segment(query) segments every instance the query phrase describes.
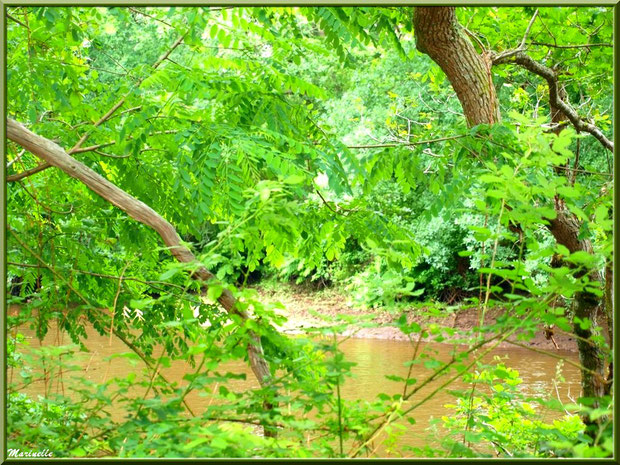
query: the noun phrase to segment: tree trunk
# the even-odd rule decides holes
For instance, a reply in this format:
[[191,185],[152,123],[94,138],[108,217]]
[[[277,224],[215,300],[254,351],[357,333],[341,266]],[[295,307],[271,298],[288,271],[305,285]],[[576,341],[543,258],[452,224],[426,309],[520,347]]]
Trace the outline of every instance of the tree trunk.
[[[469,40],[465,37],[463,28],[459,24],[453,7],[415,7],[413,17],[417,49],[430,56],[441,68],[447,76],[461,102],[469,126],[480,124],[493,124],[500,121],[499,104],[490,73],[491,61],[490,55],[485,51],[482,55],[478,54]],[[580,324],[574,323],[574,331],[578,338],[578,346],[582,368],[582,389],[584,397],[602,397],[608,389],[605,379],[605,364],[604,355],[596,344],[589,341],[592,334],[592,329],[596,324],[596,316],[602,300],[591,293],[584,291],[575,294],[575,316],[590,323],[589,329],[582,329]],[[549,229],[558,243],[564,245],[572,252],[581,251],[592,253],[592,246],[589,240],[579,240],[580,223],[577,218],[566,210],[562,202],[555,201],[557,218],[550,222]],[[525,67],[531,71],[544,76],[549,81],[552,109],[552,120],[558,123],[574,115],[565,113],[570,110],[562,100],[563,94],[555,88],[554,76],[545,76],[546,69],[531,69],[537,65],[530,58]],[[590,279],[601,280],[595,273]],[[517,59],[524,61],[526,57],[519,55]],[[604,145],[613,151],[613,145]]]
[[[181,263],[199,263],[191,250],[182,245],[176,228],[150,207],[130,195],[88,167],[67,154],[62,148],[53,142],[35,134],[17,122],[11,119],[7,119],[7,137],[40,158],[82,182],[90,189],[106,200],[127,213],[131,217],[156,231],[168,247],[173,256]],[[264,387],[270,385],[271,377],[269,367],[264,355],[259,335],[250,330],[250,342],[247,348],[251,367],[260,385]],[[248,314],[236,307],[236,299],[229,290],[225,289],[217,300],[228,313],[239,315],[243,321],[250,319]],[[204,283],[203,292],[207,290],[207,283],[216,277],[203,266],[198,266],[192,273],[192,277]],[[265,435],[273,437],[275,433],[275,429],[265,424]],[[265,403],[265,408],[269,409],[273,408],[270,403]]]
[[[592,329],[597,324],[596,317],[600,308],[601,302],[599,297],[587,291],[575,292],[575,316],[581,320],[587,320],[591,323],[585,330],[579,322],[574,323],[574,332],[577,337],[577,342],[582,368],[581,372],[582,378],[582,396],[587,397],[603,397],[606,393],[605,366],[604,355],[597,344],[590,340],[593,334]],[[556,201],[556,218],[550,221],[549,229],[558,243],[564,246],[572,253],[579,251],[592,252],[591,241],[579,239],[580,224],[577,218],[563,206],[562,201]],[[602,280],[598,272],[590,272],[590,279],[597,281]],[[579,278],[584,276],[587,272],[581,272],[574,275]]]
[[480,124],[492,124],[500,121],[499,104],[493,84],[491,73],[491,62],[489,56],[478,54],[473,46],[466,36],[456,17],[454,7],[415,7],[413,19],[417,49],[421,52],[429,55],[441,68],[447,76],[460,101],[468,123],[470,127]]
[[[605,270],[605,303],[604,307],[610,347],[612,354],[614,349],[613,339],[614,335],[613,326],[613,308],[614,304],[613,289],[613,259],[611,258],[607,260]],[[610,395],[612,393],[613,383],[613,360],[609,364],[608,375],[607,373],[606,395]]]

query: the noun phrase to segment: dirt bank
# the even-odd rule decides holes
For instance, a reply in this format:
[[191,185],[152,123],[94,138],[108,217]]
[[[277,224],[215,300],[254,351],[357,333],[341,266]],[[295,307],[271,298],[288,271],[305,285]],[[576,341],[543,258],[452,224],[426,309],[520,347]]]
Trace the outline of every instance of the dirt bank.
[[[347,297],[331,290],[317,292],[291,285],[279,284],[277,290],[261,288],[256,288],[264,302],[281,302],[287,309],[279,311],[289,320],[280,328],[283,332],[294,333],[304,332],[306,328],[327,326],[331,324],[328,320],[336,316],[343,316],[352,320],[352,324],[341,334],[345,336],[351,335],[355,337],[400,340],[408,340],[407,336],[391,324],[402,315],[402,310],[391,312],[380,309],[367,310],[353,307],[347,304]],[[459,332],[467,331],[478,326],[479,316],[477,309],[456,309],[446,317],[430,316],[424,308],[407,309],[408,321],[414,321],[424,328],[428,328],[432,324],[456,330],[455,334],[451,336],[444,334],[446,340],[459,338]],[[511,337],[510,340],[533,349],[549,351],[577,351],[576,341],[572,335],[554,327],[551,335],[541,324],[533,339],[517,341],[516,337]],[[485,317],[485,324],[492,324],[505,310],[495,308],[488,311]],[[376,327],[363,327],[363,322],[372,322],[379,325]],[[515,345],[509,342],[502,342],[499,347],[510,347]]]

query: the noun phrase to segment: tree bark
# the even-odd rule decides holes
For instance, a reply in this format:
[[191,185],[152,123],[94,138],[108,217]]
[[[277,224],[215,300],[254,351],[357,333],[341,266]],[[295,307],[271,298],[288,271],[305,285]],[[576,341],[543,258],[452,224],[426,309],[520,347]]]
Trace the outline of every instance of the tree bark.
[[460,101],[468,123],[470,127],[480,124],[492,124],[500,121],[499,103],[492,80],[490,59],[487,54],[479,55],[466,36],[456,17],[454,7],[415,7],[413,19],[417,49],[421,52],[429,55],[441,68],[448,78]]
[[[181,240],[174,226],[146,204],[136,199],[82,163],[76,160],[65,152],[60,146],[49,140],[33,133],[19,123],[11,119],[7,119],[7,137],[40,158],[78,180],[106,200],[127,213],[131,217],[156,231],[168,247],[173,256],[181,263],[199,263],[190,249],[181,244]],[[251,367],[260,385],[264,387],[269,385],[271,378],[269,367],[264,355],[259,335],[250,330],[251,341],[247,348]],[[228,313],[239,315],[244,322],[250,318],[247,312],[241,310],[236,307],[236,299],[229,290],[225,289],[217,300]],[[191,274],[192,278],[199,280],[204,283],[203,293],[207,289],[209,281],[215,278],[213,274],[200,264]],[[271,428],[265,425],[265,436],[273,436],[276,432]],[[271,404],[266,404],[266,408],[271,408]]]

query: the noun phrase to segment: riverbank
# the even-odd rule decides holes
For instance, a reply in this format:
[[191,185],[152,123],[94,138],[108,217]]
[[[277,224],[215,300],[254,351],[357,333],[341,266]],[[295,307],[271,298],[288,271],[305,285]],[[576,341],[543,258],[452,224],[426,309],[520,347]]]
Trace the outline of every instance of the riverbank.
[[[332,318],[339,316],[353,321],[341,335],[362,338],[397,340],[408,340],[408,336],[392,324],[401,316],[403,310],[406,310],[410,322],[414,321],[424,328],[428,328],[432,324],[456,330],[454,336],[444,335],[446,341],[459,337],[458,332],[467,331],[478,326],[479,316],[478,310],[474,308],[452,308],[446,316],[431,316],[425,307],[405,308],[393,311],[382,309],[363,309],[348,305],[347,296],[332,289],[313,291],[303,287],[282,283],[275,288],[258,286],[256,289],[264,302],[281,302],[286,308],[278,311],[289,320],[280,327],[280,331],[292,334],[306,332],[307,328],[329,326]],[[572,335],[554,327],[551,335],[541,324],[534,337],[528,340],[518,340],[511,338],[512,342],[503,342],[498,346],[504,348],[515,347],[515,343],[536,350],[577,352],[577,343]],[[485,324],[491,324],[506,311],[500,308],[488,309],[485,318]],[[374,327],[367,327],[362,323],[372,322]]]

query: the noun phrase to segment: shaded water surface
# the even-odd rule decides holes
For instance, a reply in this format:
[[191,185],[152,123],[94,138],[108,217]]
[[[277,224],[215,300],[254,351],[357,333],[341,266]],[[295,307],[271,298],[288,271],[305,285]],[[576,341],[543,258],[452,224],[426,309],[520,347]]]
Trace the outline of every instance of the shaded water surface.
[[[380,393],[391,395],[402,392],[404,384],[386,379],[386,375],[408,376],[408,367],[403,364],[411,359],[414,347],[408,342],[390,340],[350,338],[342,341],[340,346],[348,361],[357,363],[352,369],[353,377],[347,379],[341,391],[344,399],[356,399],[373,400]],[[509,367],[518,370],[522,380],[521,391],[527,394],[541,393],[561,398],[565,403],[579,396],[580,373],[576,367],[568,363],[563,363],[562,374],[566,381],[559,383],[553,382],[559,360],[547,355],[520,348],[505,349],[495,349],[484,357],[483,362],[491,362],[498,357]],[[91,327],[86,344],[89,351],[70,361],[81,367],[83,376],[95,382],[100,382],[116,377],[124,377],[131,371],[138,371],[122,358],[116,358],[110,361],[104,359],[110,355],[128,352],[128,348],[118,339],[100,335]],[[407,431],[400,440],[401,444],[419,447],[424,446],[432,437],[427,429],[431,419],[454,414],[444,405],[455,403],[455,398],[445,390],[441,390],[412,413],[417,423],[412,426],[407,424]],[[246,380],[234,380],[228,385],[231,390],[241,391],[257,387],[257,383],[248,366],[242,362],[229,362],[218,368],[219,372],[246,373]],[[71,344],[70,338],[52,326],[44,341],[39,342],[31,329],[21,327],[18,331],[25,335],[33,347]],[[184,385],[183,376],[196,370],[182,361],[173,361],[170,367],[162,370],[167,379]],[[213,401],[211,396],[191,391],[186,400],[193,411],[198,413]],[[430,344],[423,344],[425,351],[432,351],[435,358],[444,361],[450,360],[454,346],[447,344]],[[424,398],[446,381],[445,377],[431,383],[415,395],[412,401],[416,402]],[[421,383],[433,372],[415,364],[411,376]],[[42,382],[35,382],[25,390],[31,394],[44,394],[45,388]],[[55,392],[65,388],[58,380],[51,380],[47,387],[48,392]],[[576,353],[556,351],[556,355],[578,363]],[[118,420],[126,415],[121,405],[111,412]],[[466,385],[454,381],[448,389],[465,389]],[[557,412],[548,412],[547,417],[559,417]],[[158,357],[162,349],[154,349],[153,356]],[[141,391],[137,390],[135,395],[141,395]]]

